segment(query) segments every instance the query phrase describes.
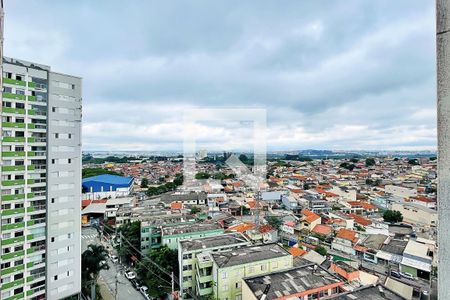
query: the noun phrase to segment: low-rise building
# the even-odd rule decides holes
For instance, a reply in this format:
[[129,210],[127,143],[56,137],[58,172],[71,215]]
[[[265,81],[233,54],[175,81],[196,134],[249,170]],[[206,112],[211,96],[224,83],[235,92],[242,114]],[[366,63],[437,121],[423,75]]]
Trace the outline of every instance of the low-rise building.
[[100,175],[84,178],[82,181],[83,196],[82,194],[83,199],[88,199],[93,200],[97,199],[108,198],[125,197],[131,194],[133,187],[134,178],[107,174]]
[[[207,281],[212,282],[212,260],[210,266],[206,266],[204,257],[210,252],[223,251],[230,251],[237,248],[250,245],[251,243],[245,236],[240,233],[232,233],[230,234],[224,234],[187,240],[178,240],[178,252],[180,287],[182,287],[182,299],[189,299],[193,296],[188,295],[194,293],[199,297],[212,293],[212,286],[203,285]],[[199,269],[199,262],[202,267]]]
[[437,226],[438,215],[436,210],[428,208],[422,205],[414,203],[402,202],[404,203],[394,202],[392,205],[392,210],[395,210],[401,212],[403,216],[403,221],[414,224],[425,226]]
[[417,242],[411,239],[404,250],[402,260],[400,264],[400,271],[411,275],[414,277],[419,277],[425,279],[429,279],[431,271],[433,256],[433,254],[430,250],[428,245]]
[[335,295],[340,292],[340,288],[345,282],[316,264],[311,264],[263,275],[250,277],[242,280],[242,299],[249,300],[270,299],[320,299],[324,297]]
[[356,253],[355,249],[354,248],[355,245],[358,241],[357,232],[356,232],[352,230],[342,228],[338,232],[332,243],[332,249],[344,252],[351,255],[355,255]]
[[242,279],[248,277],[265,274],[287,269],[292,268],[293,264],[293,258],[290,253],[278,244],[266,244],[264,245],[243,247],[232,251],[217,253],[211,253],[213,272],[213,279],[214,283],[213,292],[214,297],[221,300],[230,299],[247,299],[242,296]]
[[172,226],[166,226],[162,227],[161,232],[161,244],[168,246],[171,250],[177,249],[179,240],[191,239],[209,236],[216,236],[224,233],[224,229],[220,225],[216,223],[211,223],[201,224],[195,223],[197,224],[187,224]]

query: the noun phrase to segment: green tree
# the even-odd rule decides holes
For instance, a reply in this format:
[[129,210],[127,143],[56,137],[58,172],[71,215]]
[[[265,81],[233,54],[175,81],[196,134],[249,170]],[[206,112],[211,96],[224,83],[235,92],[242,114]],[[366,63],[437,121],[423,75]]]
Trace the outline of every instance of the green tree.
[[91,299],[96,299],[96,285],[97,281],[100,271],[106,269],[110,269],[106,261],[108,254],[107,250],[101,245],[94,245],[90,244],[87,248],[82,254],[81,261],[82,269],[81,273],[83,284],[86,288],[90,282],[91,286]]
[[340,167],[348,170],[351,171],[355,168],[355,165],[353,164],[351,164],[347,162],[344,162],[340,164]]
[[144,177],[145,178],[142,178],[140,187],[143,188],[147,188],[148,186],[148,179]]
[[199,180],[203,179],[207,179],[210,178],[210,174],[209,174],[205,172],[199,172],[195,175],[195,179]]
[[266,219],[269,225],[270,225],[274,228],[278,230],[281,226],[282,224],[282,220],[280,218],[273,216],[270,216],[266,217]]
[[366,167],[370,167],[375,165],[376,163],[374,158],[367,158],[365,161],[365,163]]
[[190,214],[194,215],[200,212],[202,210],[198,207],[195,206],[191,208],[190,213]]
[[319,245],[320,246],[317,246],[314,250],[318,253],[323,256],[326,256],[327,255],[327,251],[325,247],[324,249],[324,247]]
[[414,158],[415,159],[408,159],[408,164],[413,165],[419,165],[419,164],[418,160]]
[[135,256],[140,259],[140,253],[135,250],[140,250],[140,231],[141,233],[140,225],[141,225],[140,221],[124,224],[118,228],[119,239],[121,234],[123,238],[126,238],[129,243],[125,242],[119,243],[118,248],[118,254],[123,258],[129,261],[131,260],[131,256]]
[[100,175],[106,174],[115,175],[121,176],[122,174],[116,172],[101,168],[83,168],[82,171],[82,178],[85,178]]
[[159,297],[163,295],[168,292],[165,288],[167,286],[167,282],[170,282],[171,278],[167,275],[162,273],[155,265],[149,262],[149,259],[161,267],[168,272],[172,272],[176,275],[180,274],[179,273],[178,254],[177,250],[172,250],[165,245],[157,249],[153,249],[149,252],[148,256],[144,257],[137,265],[137,272],[141,274],[146,284],[149,289],[149,294],[154,297]]
[[393,210],[385,210],[383,214],[383,218],[385,222],[394,223],[402,222],[403,221],[403,217],[401,213],[401,212]]
[[226,175],[224,173],[220,172],[216,173],[213,176],[214,179],[218,180],[222,180],[226,179]]

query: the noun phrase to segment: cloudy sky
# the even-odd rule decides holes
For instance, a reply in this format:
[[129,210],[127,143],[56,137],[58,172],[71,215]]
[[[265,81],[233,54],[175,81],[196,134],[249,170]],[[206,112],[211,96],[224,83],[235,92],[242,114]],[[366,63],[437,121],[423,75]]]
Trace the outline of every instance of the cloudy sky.
[[[51,65],[53,70],[83,77],[83,150],[176,150],[181,148],[184,134],[183,112],[193,108],[218,108],[267,109],[267,143],[269,150],[283,150],[317,148],[326,149],[434,149],[436,144],[435,39],[434,1],[419,0],[335,1],[229,1],[209,1],[79,0],[75,1],[45,0],[14,1],[6,0],[5,39],[5,55]],[[207,149],[238,148],[250,147],[251,139],[248,134],[248,123],[228,123],[211,121],[198,124],[193,134]]]

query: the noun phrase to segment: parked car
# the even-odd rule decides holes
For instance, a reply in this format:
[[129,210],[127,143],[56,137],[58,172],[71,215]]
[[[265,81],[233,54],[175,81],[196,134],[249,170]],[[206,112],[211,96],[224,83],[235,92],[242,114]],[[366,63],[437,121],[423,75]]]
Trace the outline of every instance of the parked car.
[[401,276],[399,272],[395,271],[391,271],[390,273],[391,277],[397,278],[401,278]]
[[140,290],[140,289],[142,285],[143,284],[139,281],[141,280],[139,280],[135,278],[135,279],[130,280],[133,286],[136,290]]
[[110,255],[110,258],[113,263],[117,263],[119,260],[117,256],[115,255]]
[[411,274],[402,272],[400,272],[400,275],[403,277],[407,279],[414,280],[414,278]]
[[135,273],[131,271],[126,271],[125,273],[125,277],[130,280],[133,279],[137,278],[136,277]]
[[145,286],[141,286],[140,289],[140,293],[146,298],[144,299],[151,300],[152,300],[152,298],[148,296],[147,292],[148,290],[149,289]]

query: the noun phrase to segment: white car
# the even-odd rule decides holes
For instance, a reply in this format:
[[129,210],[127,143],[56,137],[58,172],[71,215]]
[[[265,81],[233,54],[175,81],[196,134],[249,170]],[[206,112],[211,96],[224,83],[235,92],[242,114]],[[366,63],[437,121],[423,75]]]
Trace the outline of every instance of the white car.
[[153,299],[149,297],[147,293],[148,289],[146,286],[141,286],[140,288],[140,292],[145,298],[145,299],[149,300]]
[[130,280],[133,279],[137,278],[136,277],[135,273],[131,271],[127,272],[125,272],[125,277]]
[[115,255],[110,255],[110,258],[113,263],[117,263],[119,260],[117,256]]

